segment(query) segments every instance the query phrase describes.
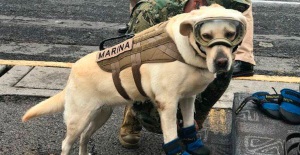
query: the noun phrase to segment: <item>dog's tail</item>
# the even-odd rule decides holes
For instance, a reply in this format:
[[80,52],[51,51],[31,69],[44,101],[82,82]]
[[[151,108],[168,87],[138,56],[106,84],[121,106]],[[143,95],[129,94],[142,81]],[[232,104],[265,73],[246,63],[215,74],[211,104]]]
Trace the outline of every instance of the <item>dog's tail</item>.
[[32,118],[37,117],[43,115],[50,114],[58,112],[63,111],[64,107],[64,103],[65,89],[57,94],[41,102],[28,110],[22,118],[22,121],[25,122]]

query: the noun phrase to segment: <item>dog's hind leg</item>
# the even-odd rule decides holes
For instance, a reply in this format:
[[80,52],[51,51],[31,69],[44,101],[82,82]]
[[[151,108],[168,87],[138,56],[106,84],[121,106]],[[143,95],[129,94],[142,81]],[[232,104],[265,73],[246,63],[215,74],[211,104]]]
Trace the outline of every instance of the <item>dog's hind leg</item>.
[[65,123],[67,127],[66,137],[65,138],[62,143],[62,151],[61,155],[68,155],[72,146],[81,133],[85,130],[92,120],[94,115],[101,106],[102,105],[99,105],[97,101],[91,99],[81,98],[83,96],[79,95],[75,96],[74,94],[72,98],[66,98],[65,108],[64,115]]
[[113,111],[113,108],[108,106],[102,106],[95,114],[95,115],[92,120],[88,127],[84,130],[82,134],[81,133],[80,142],[79,155],[88,155],[88,151],[87,148],[88,142],[90,138],[93,134],[96,131],[108,120],[111,115]]
[[77,138],[78,138],[82,131],[86,128],[90,121],[87,113],[82,115],[77,115],[73,116],[70,118],[65,120],[67,128],[66,137],[63,141],[62,144],[62,151],[61,155],[68,155],[71,148]]

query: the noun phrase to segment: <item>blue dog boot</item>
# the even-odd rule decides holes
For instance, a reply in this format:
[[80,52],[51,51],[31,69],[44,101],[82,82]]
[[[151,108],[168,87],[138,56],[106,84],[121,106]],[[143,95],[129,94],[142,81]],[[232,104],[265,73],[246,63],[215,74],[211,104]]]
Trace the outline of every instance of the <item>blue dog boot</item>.
[[180,140],[178,138],[170,142],[163,145],[163,150],[165,151],[166,155],[190,155],[190,154],[183,150],[180,144]]
[[295,91],[290,89],[282,89],[281,92],[282,97],[283,95],[283,100],[280,106],[280,112],[284,120],[285,120],[289,123],[294,124],[300,124],[300,92]]
[[257,92],[246,98],[243,101],[237,109],[235,113],[236,114],[238,114],[243,108],[246,104],[246,103],[250,102],[256,105],[259,109],[260,110],[267,115],[275,119],[281,119],[280,110],[279,112],[281,101],[282,103],[282,96],[279,94],[270,94],[267,92],[260,91],[262,92]]
[[276,119],[280,119],[281,118],[279,110],[280,109],[280,105],[282,98],[280,94],[270,94],[266,92],[257,92],[253,94],[252,95],[252,96],[257,98],[258,99],[258,103],[256,103],[264,113],[271,117]]
[[210,153],[210,149],[209,151],[208,147],[204,146],[203,141],[202,143],[201,139],[198,139],[196,133],[197,135],[197,132],[195,126],[195,125],[185,128],[182,128],[179,132],[179,136],[181,140],[185,145],[186,147],[186,151],[192,155],[209,155]]

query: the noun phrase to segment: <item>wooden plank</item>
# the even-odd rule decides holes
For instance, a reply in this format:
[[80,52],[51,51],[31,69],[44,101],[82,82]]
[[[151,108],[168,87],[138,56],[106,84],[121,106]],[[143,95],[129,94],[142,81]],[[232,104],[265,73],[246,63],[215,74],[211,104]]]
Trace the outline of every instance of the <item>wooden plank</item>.
[[277,82],[294,83],[300,83],[300,78],[298,77],[282,76],[276,76],[260,75],[253,75],[255,76],[245,77],[236,77],[233,79],[238,80],[243,80],[260,81]]
[[43,61],[35,61],[19,60],[1,60],[0,58],[0,65],[12,65],[12,66],[16,65],[25,66],[33,66],[50,67],[58,67],[67,68],[71,68],[73,63],[59,62]]

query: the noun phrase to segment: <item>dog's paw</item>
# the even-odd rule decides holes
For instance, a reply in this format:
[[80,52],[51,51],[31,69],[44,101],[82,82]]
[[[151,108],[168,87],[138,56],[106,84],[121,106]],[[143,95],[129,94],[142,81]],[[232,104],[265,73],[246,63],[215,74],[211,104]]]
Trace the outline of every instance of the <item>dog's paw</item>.
[[193,155],[209,155],[210,153],[210,151],[208,147],[204,146],[201,140],[199,139],[197,139],[197,140],[193,142],[186,145],[186,150],[187,152],[192,154]]

